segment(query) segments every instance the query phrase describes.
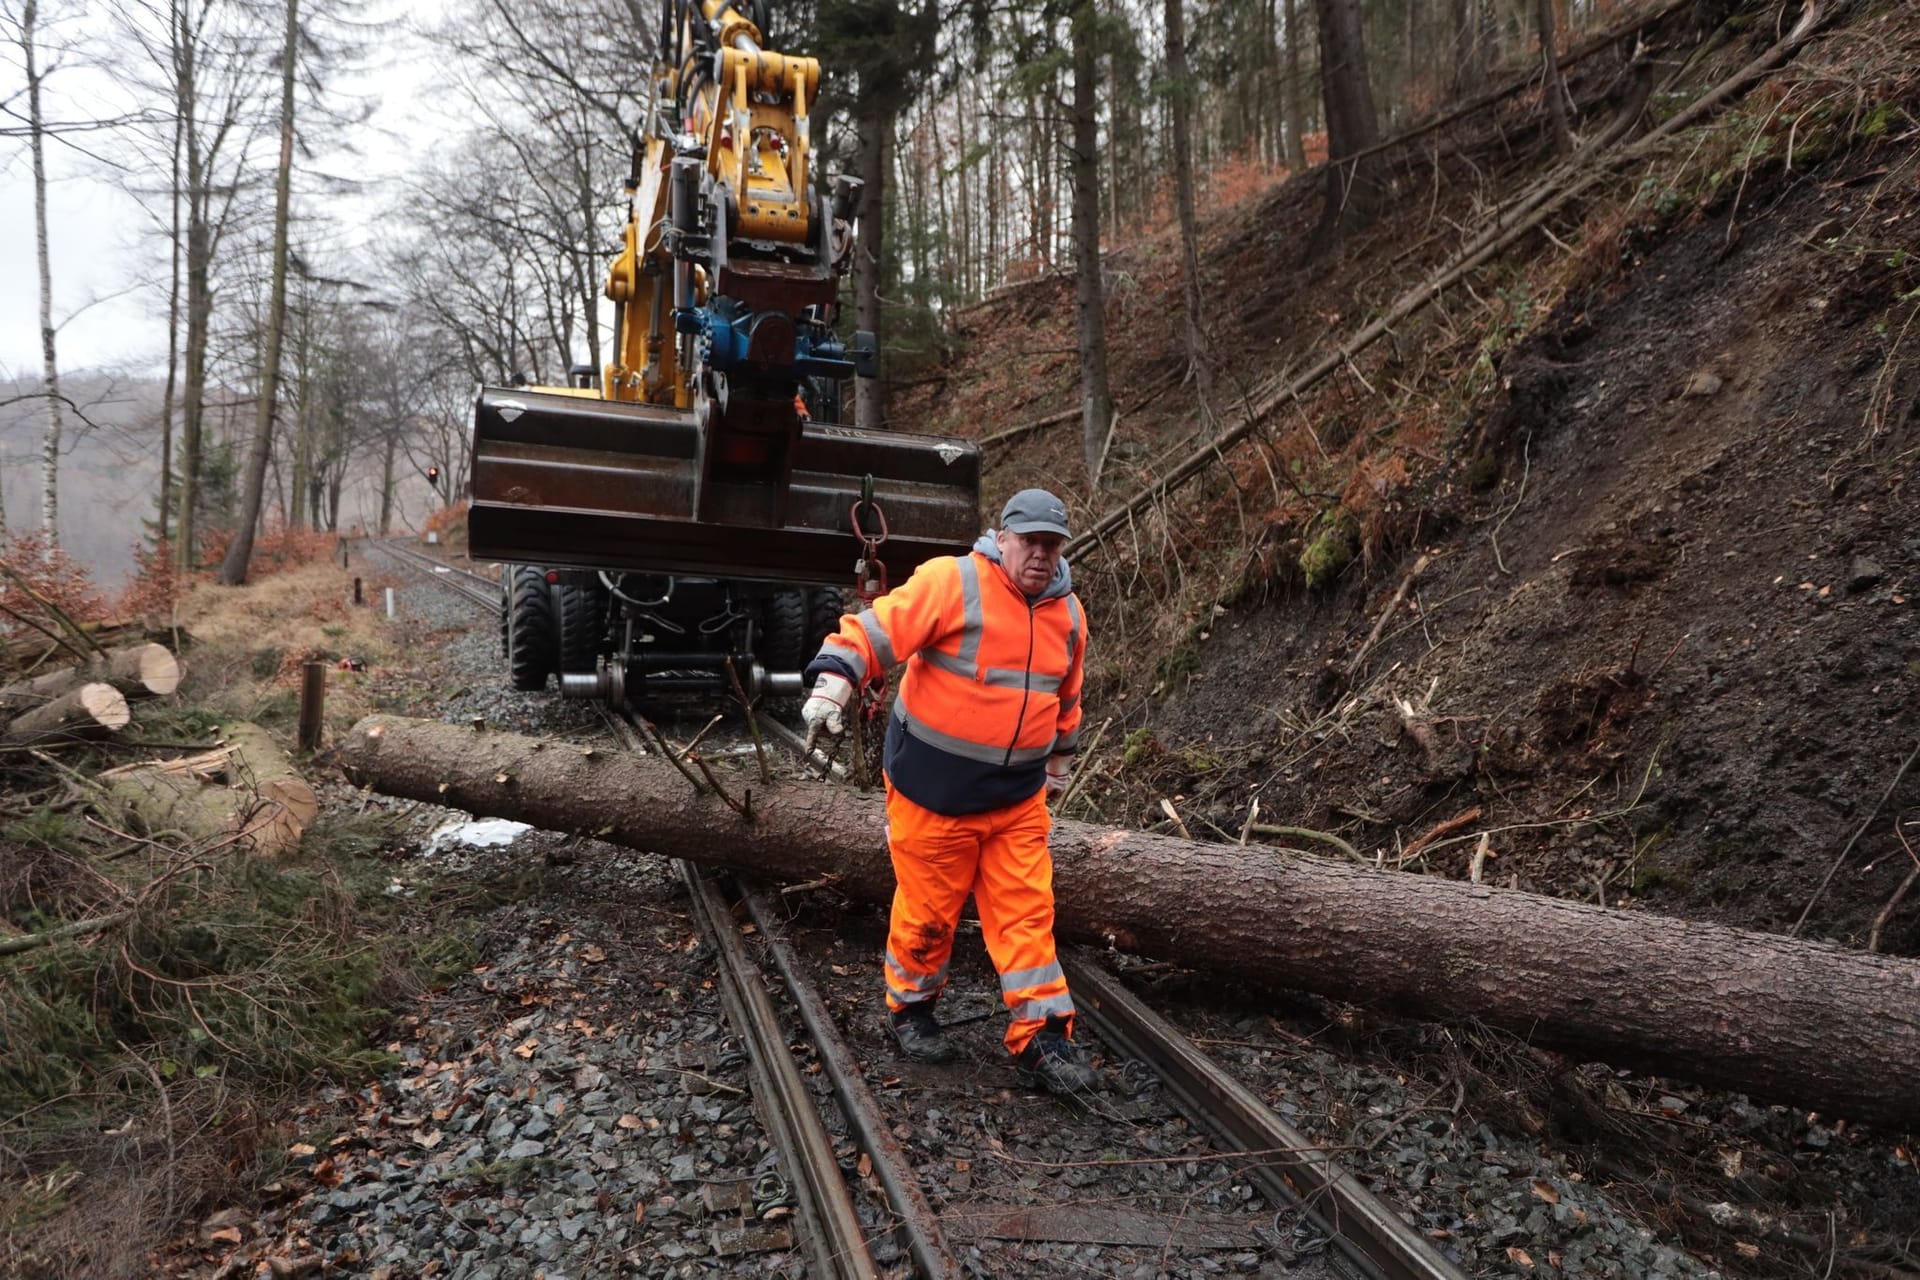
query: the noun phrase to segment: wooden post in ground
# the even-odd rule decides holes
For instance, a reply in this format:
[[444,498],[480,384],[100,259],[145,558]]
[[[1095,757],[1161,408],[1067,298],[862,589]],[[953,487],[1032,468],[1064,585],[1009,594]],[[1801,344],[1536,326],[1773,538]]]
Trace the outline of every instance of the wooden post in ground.
[[322,738],[324,701],[326,684],[326,669],[324,664],[315,661],[304,663],[302,691],[299,714],[298,745],[301,750],[311,752],[318,749]]

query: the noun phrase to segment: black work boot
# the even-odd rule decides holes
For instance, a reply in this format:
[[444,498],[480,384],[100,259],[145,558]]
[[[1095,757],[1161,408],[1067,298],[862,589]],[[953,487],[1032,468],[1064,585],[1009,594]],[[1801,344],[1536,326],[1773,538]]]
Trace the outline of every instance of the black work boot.
[[1017,1076],[1022,1086],[1042,1089],[1055,1094],[1071,1094],[1091,1091],[1098,1083],[1098,1073],[1087,1063],[1084,1053],[1068,1036],[1066,1017],[1054,1015],[1047,1018],[1044,1026],[1015,1057]]
[[957,1055],[937,1020],[932,1003],[921,1003],[890,1015],[889,1024],[893,1035],[904,1055],[911,1061],[934,1064],[948,1063]]

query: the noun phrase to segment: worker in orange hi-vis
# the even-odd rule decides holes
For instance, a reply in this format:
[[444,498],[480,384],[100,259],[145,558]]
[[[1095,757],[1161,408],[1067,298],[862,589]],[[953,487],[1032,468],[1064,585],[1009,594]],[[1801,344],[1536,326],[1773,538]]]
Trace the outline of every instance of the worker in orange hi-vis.
[[1061,1094],[1091,1089],[1098,1078],[1072,1037],[1074,1007],[1055,949],[1049,802],[1064,792],[1077,743],[1087,626],[1061,550],[1068,535],[1067,507],[1048,491],[1029,488],[1006,503],[998,530],[984,534],[968,555],[931,560],[861,613],[846,615],[806,671],[813,687],[801,711],[810,731],[840,733],[854,692],[904,661],[907,667],[886,731],[884,763],[890,847],[896,880],[884,968],[891,1032],[908,1059],[939,1063],[956,1056],[934,1012],[948,977],[955,932],[965,900],[971,892],[1012,1020],[1004,1038],[1022,1083]]

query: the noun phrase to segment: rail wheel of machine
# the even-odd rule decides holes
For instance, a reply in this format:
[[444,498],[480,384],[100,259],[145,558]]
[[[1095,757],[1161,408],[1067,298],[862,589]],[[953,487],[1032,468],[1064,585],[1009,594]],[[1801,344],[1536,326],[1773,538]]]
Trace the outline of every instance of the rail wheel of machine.
[[512,687],[522,691],[536,691],[545,687],[548,675],[557,669],[558,647],[548,593],[550,588],[542,572],[535,566],[514,566],[507,581],[502,610],[502,638]]
[[801,670],[814,655],[806,648],[809,637],[808,593],[799,589],[783,589],[775,592],[768,598],[760,660],[769,671],[788,672]]
[[607,598],[604,592],[592,585],[563,583],[552,586],[559,620],[558,655],[560,671],[572,673],[592,672],[597,668],[606,621]]

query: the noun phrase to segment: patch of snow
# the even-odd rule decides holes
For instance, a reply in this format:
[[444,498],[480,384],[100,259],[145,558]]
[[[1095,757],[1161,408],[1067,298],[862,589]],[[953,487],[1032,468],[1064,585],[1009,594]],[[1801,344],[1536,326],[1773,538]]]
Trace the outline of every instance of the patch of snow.
[[531,830],[531,825],[504,819],[485,819],[454,821],[443,825],[429,836],[422,851],[429,855],[446,851],[457,846],[472,848],[498,847],[510,844],[522,834]]

